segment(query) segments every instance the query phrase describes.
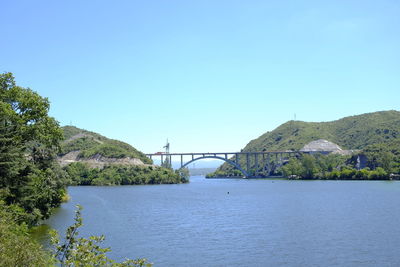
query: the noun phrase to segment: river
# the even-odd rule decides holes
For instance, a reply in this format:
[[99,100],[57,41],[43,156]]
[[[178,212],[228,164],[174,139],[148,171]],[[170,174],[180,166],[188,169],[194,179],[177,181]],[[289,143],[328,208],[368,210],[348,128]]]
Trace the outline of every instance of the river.
[[255,179],[206,179],[201,176],[194,176],[189,184],[100,187],[91,186],[83,187],[69,187],[70,202],[64,204],[46,223],[63,233],[68,225],[73,223],[75,204],[81,204],[84,208],[83,213],[84,225],[79,233],[83,236],[104,234],[106,238],[104,245],[112,248],[108,255],[114,259],[145,257],[156,266],[341,266],[400,266],[400,182],[376,181],[298,181]]

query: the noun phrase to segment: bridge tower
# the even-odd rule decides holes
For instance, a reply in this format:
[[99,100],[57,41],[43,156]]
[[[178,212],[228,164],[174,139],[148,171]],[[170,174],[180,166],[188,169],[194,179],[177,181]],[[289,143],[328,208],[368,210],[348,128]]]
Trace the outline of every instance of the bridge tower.
[[168,140],[168,138],[166,144],[163,148],[165,148],[165,153],[166,157],[164,161],[161,162],[161,165],[164,167],[168,168],[172,168],[172,164],[171,157],[169,150],[170,148],[170,144]]
[[165,148],[165,151],[167,152],[165,152],[168,156],[169,152],[170,144],[168,140],[168,138],[166,144],[163,148]]

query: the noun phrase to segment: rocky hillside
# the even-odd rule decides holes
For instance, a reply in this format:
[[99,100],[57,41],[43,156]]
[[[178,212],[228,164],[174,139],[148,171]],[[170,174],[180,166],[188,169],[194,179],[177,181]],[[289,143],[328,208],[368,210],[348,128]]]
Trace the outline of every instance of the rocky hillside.
[[[265,133],[256,139],[249,142],[243,149],[243,151],[252,151],[299,150],[309,143],[320,139],[324,139],[334,143],[347,150],[357,150],[364,149],[372,145],[381,144],[390,144],[400,139],[400,111],[383,111],[347,117],[335,121],[325,122],[316,122],[288,121],[272,131]],[[231,168],[225,163],[220,169],[225,170]]]
[[147,165],[152,164],[152,161],[144,155],[144,154],[128,144],[120,141],[107,138],[99,134],[81,129],[73,126],[65,126],[62,127],[64,134],[64,140],[61,148],[61,152],[58,158],[59,162],[63,166],[73,162],[83,162],[87,163],[92,167],[103,167],[106,165],[114,164],[125,165]]

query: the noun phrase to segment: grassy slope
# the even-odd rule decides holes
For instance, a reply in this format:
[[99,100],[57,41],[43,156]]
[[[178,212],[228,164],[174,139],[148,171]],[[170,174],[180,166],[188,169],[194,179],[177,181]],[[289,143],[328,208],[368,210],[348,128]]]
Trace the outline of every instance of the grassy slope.
[[[264,134],[248,143],[242,151],[262,151],[285,150],[300,150],[305,144],[318,139],[325,139],[335,143],[345,149],[362,149],[372,144],[391,143],[400,138],[400,111],[383,111],[347,117],[335,121],[327,122],[314,122],[288,121],[272,131]],[[230,169],[229,165],[225,164],[220,168],[223,170]]]
[[[126,157],[137,158],[141,160],[145,163],[151,164],[153,162],[148,158],[144,154],[128,144],[117,140],[113,140],[105,137],[99,134],[81,129],[73,126],[65,126],[62,127],[64,134],[65,141],[62,144],[62,150],[61,154],[65,154],[72,151],[80,150],[80,156],[83,158],[87,158],[92,156],[96,154],[100,154],[106,157],[115,158],[121,158]],[[73,137],[77,136],[79,134],[79,138],[74,139]]]

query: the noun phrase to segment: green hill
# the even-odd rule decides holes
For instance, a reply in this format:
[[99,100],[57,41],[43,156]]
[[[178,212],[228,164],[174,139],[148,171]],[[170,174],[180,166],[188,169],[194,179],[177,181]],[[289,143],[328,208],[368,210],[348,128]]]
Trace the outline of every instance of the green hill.
[[320,139],[325,139],[337,144],[344,149],[362,149],[369,145],[380,143],[387,143],[397,138],[400,138],[400,111],[383,111],[347,117],[335,121],[327,122],[315,122],[289,121],[283,124],[274,130],[266,133],[248,143],[243,150],[246,151],[293,150],[299,150],[306,144],[312,141]]
[[[243,152],[250,151],[268,151],[299,150],[305,145],[312,141],[320,139],[328,140],[339,145],[342,149],[357,150],[369,150],[377,146],[384,149],[392,149],[396,155],[400,150],[400,111],[391,110],[371,113],[347,117],[334,121],[326,122],[315,122],[289,121],[251,141],[243,148]],[[231,166],[225,163],[221,166],[219,170],[223,171],[232,170]]]
[[60,156],[64,156],[71,152],[80,152],[75,156],[80,160],[88,159],[97,156],[101,156],[107,158],[113,158],[117,159],[128,158],[134,158],[139,160],[146,164],[152,164],[152,161],[143,153],[126,143],[116,140],[110,139],[99,134],[85,130],[72,126],[64,126],[62,128],[64,136],[64,140],[62,143]]
[[184,171],[175,171],[171,169],[153,165],[151,160],[143,153],[126,143],[117,140],[113,140],[96,133],[85,130],[72,126],[66,126],[62,128],[64,136],[64,140],[61,145],[61,152],[59,155],[58,160],[68,175],[70,185],[125,185],[148,184],[162,184],[183,183],[187,182],[188,174]]

